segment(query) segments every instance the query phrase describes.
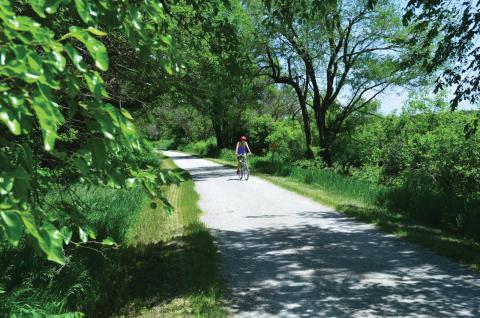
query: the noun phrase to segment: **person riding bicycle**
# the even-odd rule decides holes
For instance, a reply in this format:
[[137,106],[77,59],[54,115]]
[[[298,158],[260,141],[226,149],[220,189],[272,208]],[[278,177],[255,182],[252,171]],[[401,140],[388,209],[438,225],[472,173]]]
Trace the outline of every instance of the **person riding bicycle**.
[[237,174],[241,173],[240,172],[240,160],[241,156],[245,155],[248,153],[252,154],[251,153],[247,140],[246,136],[241,136],[239,141],[237,143],[235,152],[237,156]]

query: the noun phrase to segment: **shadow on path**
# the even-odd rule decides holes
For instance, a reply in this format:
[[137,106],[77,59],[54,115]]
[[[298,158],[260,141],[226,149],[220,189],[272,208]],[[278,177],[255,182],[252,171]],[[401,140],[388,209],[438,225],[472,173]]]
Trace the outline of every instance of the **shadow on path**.
[[[351,228],[349,219],[332,217],[336,223],[346,222],[345,227],[335,230],[304,224],[291,228],[262,228],[240,231],[213,230],[222,254],[225,277],[230,283],[233,295],[239,295],[232,299],[234,312],[243,318],[265,313],[273,316],[316,317],[480,317],[480,278],[473,273],[427,251],[421,254],[409,244],[393,237],[386,237],[371,229]],[[300,216],[311,218],[315,212],[302,212]],[[317,213],[328,218],[331,213]],[[272,217],[270,214],[257,217]]]
[[[221,166],[210,166],[206,167],[201,167],[188,169],[188,171],[191,175],[194,181],[204,181],[208,179],[215,178],[231,177],[233,180],[236,175],[234,170]],[[235,180],[239,180],[236,177]]]

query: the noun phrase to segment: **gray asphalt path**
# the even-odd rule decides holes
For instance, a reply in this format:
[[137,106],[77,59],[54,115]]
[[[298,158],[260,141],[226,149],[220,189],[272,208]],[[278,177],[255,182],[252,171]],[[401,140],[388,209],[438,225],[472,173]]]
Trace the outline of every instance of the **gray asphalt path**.
[[203,220],[217,241],[221,255],[222,272],[231,291],[230,309],[234,317],[480,317],[480,276],[426,250],[375,230],[373,226],[357,222],[311,200],[278,187],[261,179],[253,177],[248,181],[238,181],[233,170],[208,161],[177,152],[167,151],[166,155],[172,157],[178,166],[190,172],[200,197],[199,205],[204,212]]

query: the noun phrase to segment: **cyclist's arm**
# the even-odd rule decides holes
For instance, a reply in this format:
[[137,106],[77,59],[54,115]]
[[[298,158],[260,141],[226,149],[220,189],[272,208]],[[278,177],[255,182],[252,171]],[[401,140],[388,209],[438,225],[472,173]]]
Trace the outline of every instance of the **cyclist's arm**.
[[251,153],[251,151],[249,147],[248,142],[246,142],[246,147],[248,151],[248,153],[252,154]]
[[238,155],[238,152],[239,142],[237,142],[235,152],[236,155]]

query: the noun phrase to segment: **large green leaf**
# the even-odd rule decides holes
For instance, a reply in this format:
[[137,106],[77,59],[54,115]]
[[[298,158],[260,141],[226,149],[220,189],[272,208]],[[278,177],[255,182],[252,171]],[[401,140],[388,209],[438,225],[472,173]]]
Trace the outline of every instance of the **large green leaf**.
[[40,227],[39,232],[39,236],[38,243],[40,247],[46,254],[48,259],[62,265],[65,263],[63,252],[63,237],[60,231],[54,226],[50,223],[45,223]]
[[23,232],[23,225],[22,220],[20,216],[17,211],[0,211],[0,215],[4,225],[6,234],[7,234],[7,239],[15,246],[17,246]]
[[91,6],[91,1],[87,0],[75,0],[75,4],[79,15],[84,22],[88,24],[94,21],[93,16],[92,18],[92,13],[96,15]]
[[46,16],[44,10],[45,12],[46,4],[46,0],[30,0],[29,2],[33,9],[40,17],[45,18]]
[[100,127],[101,130],[104,136],[109,139],[112,140],[114,139],[116,129],[113,121],[108,115],[103,112],[103,110],[97,110],[96,113],[95,118]]
[[28,201],[29,197],[30,183],[30,175],[22,166],[18,166],[15,171],[15,177],[14,186],[12,190],[16,198],[23,199],[21,200]]
[[64,45],[65,50],[75,66],[78,70],[82,72],[86,72],[87,70],[86,64],[81,54],[69,43],[68,43]]
[[71,229],[65,226],[61,229],[61,233],[65,244],[68,245],[70,243],[73,233]]
[[88,240],[88,236],[86,232],[80,227],[78,227],[80,240],[84,243],[86,243]]
[[98,72],[87,72],[83,75],[87,83],[87,85],[89,89],[95,96],[95,97],[99,99],[103,97],[108,97],[108,94],[105,88],[103,80]]
[[[21,126],[15,113],[4,105],[3,106],[0,102],[0,121],[2,121],[9,129],[14,135],[19,135],[21,132]],[[0,100],[1,103],[4,100]]]
[[70,30],[70,35],[82,42],[86,47],[88,51],[94,60],[96,67],[105,72],[108,68],[108,56],[106,48],[103,43],[99,41],[92,36],[87,30],[76,27],[70,27],[69,32]]
[[42,131],[44,148],[48,151],[52,150],[54,147],[55,141],[57,137],[57,130],[59,125],[64,122],[64,118],[59,109],[59,105],[50,100],[43,94],[38,94],[34,97],[32,105],[40,124],[41,129]]
[[63,237],[60,231],[53,226],[52,224],[48,223],[43,224],[41,227],[38,227],[34,217],[30,212],[26,211],[21,211],[21,217],[27,233],[34,239],[33,241],[38,249],[42,251],[47,257],[50,260],[63,265],[65,261],[63,253]]

